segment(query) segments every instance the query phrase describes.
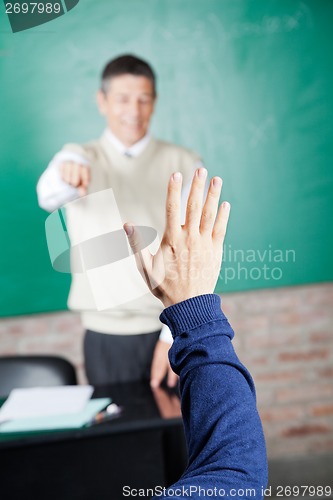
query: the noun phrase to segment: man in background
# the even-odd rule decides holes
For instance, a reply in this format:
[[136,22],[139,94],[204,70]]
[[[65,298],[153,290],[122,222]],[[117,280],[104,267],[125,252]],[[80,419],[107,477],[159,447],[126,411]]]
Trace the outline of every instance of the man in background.
[[[102,72],[101,87],[97,94],[97,101],[100,112],[105,117],[107,127],[101,138],[83,145],[67,144],[56,154],[39,180],[37,188],[39,204],[44,210],[51,212],[80,197],[109,188],[113,189],[120,212],[125,220],[135,220],[154,228],[162,235],[164,224],[164,213],[165,187],[171,173],[177,170],[183,175],[184,183],[182,194],[183,216],[193,171],[201,164],[198,155],[179,146],[155,139],[148,132],[156,101],[156,80],[154,72],[148,63],[132,55],[123,55],[109,62]],[[170,368],[167,353],[173,340],[169,328],[164,324],[162,330],[159,317],[161,310],[160,302],[149,294],[141,298],[105,312],[93,310],[87,305],[87,287],[78,275],[73,274],[68,303],[69,308],[81,312],[82,323],[85,330],[84,349],[86,373],[90,384],[99,385],[150,378],[151,386],[158,386],[165,377],[169,386],[175,386],[177,377]],[[83,213],[79,214],[80,226],[90,223]],[[98,213],[92,215],[99,218]]]

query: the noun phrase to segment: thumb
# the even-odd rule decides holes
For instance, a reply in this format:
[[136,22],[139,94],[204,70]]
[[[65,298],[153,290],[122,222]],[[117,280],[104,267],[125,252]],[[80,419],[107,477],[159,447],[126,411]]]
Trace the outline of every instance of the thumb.
[[133,252],[135,255],[140,249],[140,245],[139,236],[135,230],[134,226],[130,223],[125,223],[123,226],[124,229]]
[[128,240],[134,255],[137,267],[141,275],[145,281],[150,290],[152,290],[152,284],[150,275],[151,269],[151,264],[152,256],[147,248],[142,249],[141,239],[139,233],[134,226],[130,223],[124,223],[123,227],[127,236]]

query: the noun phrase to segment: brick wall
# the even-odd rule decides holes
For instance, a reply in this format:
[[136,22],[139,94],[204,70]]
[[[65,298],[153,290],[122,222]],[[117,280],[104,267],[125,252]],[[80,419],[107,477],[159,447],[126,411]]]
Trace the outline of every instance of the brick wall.
[[[249,369],[255,379],[259,410],[262,418],[270,458],[290,456],[305,456],[333,451],[333,284],[316,285],[228,294],[223,297],[223,308],[236,333],[234,344],[240,358]],[[80,382],[85,382],[82,357],[82,332],[78,316],[69,312],[0,319],[0,354],[52,353],[65,356],[76,365]]]
[[314,454],[333,450],[333,284],[318,285],[246,292],[228,295],[223,298],[223,308],[236,333],[234,344],[240,358],[249,369],[256,383],[258,406],[262,420],[267,441],[268,453],[271,458],[296,455]]
[[63,312],[4,318],[0,318],[0,355],[46,354],[59,355],[68,359],[76,366],[78,378],[80,383],[86,383],[84,372],[82,347],[83,333],[80,322],[79,315],[67,311]]

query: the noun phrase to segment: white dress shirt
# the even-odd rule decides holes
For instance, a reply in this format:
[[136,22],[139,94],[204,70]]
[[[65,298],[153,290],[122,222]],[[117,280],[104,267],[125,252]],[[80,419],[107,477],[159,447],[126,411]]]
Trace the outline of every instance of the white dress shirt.
[[[64,162],[76,162],[84,165],[88,165],[87,159],[78,154],[66,151],[61,151],[55,155],[40,178],[37,185],[37,193],[39,206],[49,212],[56,210],[67,203],[76,199],[80,196],[78,189],[66,183],[61,179],[60,172],[60,165]],[[149,133],[132,146],[127,147],[112,133],[110,129],[106,129],[106,134],[109,140],[115,148],[122,154],[135,157],[139,156],[147,146],[151,137]],[[182,188],[181,203],[181,219],[182,225],[185,221],[187,200],[189,194],[192,180],[190,181]],[[170,344],[173,342],[171,331],[166,325],[162,325],[162,328],[159,339]],[[193,172],[203,164],[196,162],[193,166]],[[208,181],[207,183],[205,193],[208,189]]]

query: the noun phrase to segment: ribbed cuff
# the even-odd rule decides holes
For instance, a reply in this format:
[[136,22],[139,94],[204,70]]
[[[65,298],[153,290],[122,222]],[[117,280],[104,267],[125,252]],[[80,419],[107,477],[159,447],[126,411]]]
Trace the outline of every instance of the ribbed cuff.
[[212,321],[222,320],[226,319],[221,309],[221,298],[216,294],[207,294],[191,298],[164,309],[160,316],[160,321],[169,327],[173,336],[186,332]]

